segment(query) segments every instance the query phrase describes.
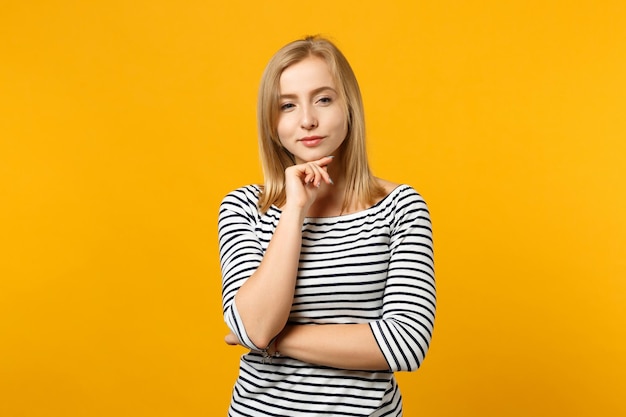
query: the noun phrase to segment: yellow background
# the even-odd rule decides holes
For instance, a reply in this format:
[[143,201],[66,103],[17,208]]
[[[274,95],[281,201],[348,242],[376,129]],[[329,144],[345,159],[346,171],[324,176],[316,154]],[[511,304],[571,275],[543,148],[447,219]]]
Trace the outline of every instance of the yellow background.
[[626,416],[626,108],[626,1],[611,1],[289,1],[2,1],[0,15],[0,416],[224,416],[242,349],[224,346],[216,231],[217,208],[222,196],[233,188],[260,180],[255,127],[256,91],[261,72],[270,55],[284,43],[307,34],[322,33],[334,39],[351,61],[362,86],[367,114],[372,165],[377,176],[414,185],[428,200],[434,221],[439,307],[432,349],[419,372],[399,375],[408,416]]

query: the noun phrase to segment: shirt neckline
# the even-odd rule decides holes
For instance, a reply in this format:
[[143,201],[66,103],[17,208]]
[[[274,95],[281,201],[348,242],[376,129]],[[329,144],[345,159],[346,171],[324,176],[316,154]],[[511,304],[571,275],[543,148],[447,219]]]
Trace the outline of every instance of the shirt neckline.
[[[390,191],[390,192],[377,202],[371,206],[361,210],[355,212],[333,216],[311,217],[305,217],[305,222],[318,221],[348,219],[352,217],[357,217],[362,215],[378,207],[391,198],[396,194],[402,189],[406,188],[406,184],[400,184]],[[283,213],[281,209],[274,205],[270,205],[271,209],[279,214]]]

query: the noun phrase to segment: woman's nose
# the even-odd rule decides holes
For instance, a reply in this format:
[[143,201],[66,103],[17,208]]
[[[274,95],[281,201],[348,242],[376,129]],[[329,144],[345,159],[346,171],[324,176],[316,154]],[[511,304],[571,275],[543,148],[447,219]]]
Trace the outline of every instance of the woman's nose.
[[310,108],[304,108],[302,112],[302,116],[301,125],[302,128],[309,130],[313,129],[318,126],[318,122],[314,109]]

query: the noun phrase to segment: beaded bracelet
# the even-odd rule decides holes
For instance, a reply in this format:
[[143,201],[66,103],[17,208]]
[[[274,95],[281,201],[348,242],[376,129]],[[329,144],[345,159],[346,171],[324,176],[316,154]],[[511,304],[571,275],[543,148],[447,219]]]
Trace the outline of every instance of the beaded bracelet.
[[[276,336],[268,345],[267,347],[261,350],[262,358],[262,364],[272,364],[272,360],[273,358],[277,358],[281,356],[280,352],[278,350],[278,336]],[[269,352],[272,345],[273,344],[274,346],[274,352],[273,354]]]

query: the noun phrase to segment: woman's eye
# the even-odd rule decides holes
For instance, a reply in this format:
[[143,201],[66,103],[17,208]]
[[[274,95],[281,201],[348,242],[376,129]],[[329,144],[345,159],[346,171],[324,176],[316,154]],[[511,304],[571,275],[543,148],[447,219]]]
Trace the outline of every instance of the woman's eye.
[[280,108],[282,111],[286,111],[292,109],[294,107],[295,107],[293,103],[285,103],[281,105]]
[[318,102],[322,104],[328,104],[332,102],[332,99],[329,97],[323,97],[319,99]]

